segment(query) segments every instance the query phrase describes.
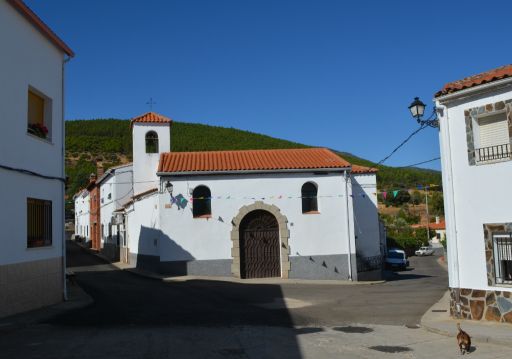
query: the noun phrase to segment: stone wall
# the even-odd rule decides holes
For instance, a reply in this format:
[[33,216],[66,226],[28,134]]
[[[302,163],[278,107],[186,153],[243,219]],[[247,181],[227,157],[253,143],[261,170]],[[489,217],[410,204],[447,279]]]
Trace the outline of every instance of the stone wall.
[[[494,321],[499,322],[512,323],[512,292],[507,291],[482,290],[461,288],[450,288],[451,295],[450,302],[450,314],[452,317],[465,319]],[[457,297],[459,297],[460,309],[460,313],[457,309]]]

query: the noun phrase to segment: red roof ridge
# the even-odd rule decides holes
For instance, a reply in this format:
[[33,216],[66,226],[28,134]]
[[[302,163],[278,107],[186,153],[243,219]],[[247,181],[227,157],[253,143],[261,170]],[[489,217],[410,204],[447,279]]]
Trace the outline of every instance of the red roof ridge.
[[484,72],[475,75],[469,76],[457,81],[450,82],[444,85],[442,89],[435,94],[435,97],[439,97],[448,94],[463,90],[469,88],[474,87],[509,77],[512,77],[512,64],[509,64]]
[[33,11],[21,0],[7,0],[10,5],[12,6],[31,23],[51,42],[69,56],[72,57],[75,55],[72,49],[57,35],[53,32],[49,26],[45,24],[39,16]]
[[167,123],[171,124],[173,122],[172,119],[162,115],[155,112],[150,111],[150,112],[145,113],[142,115],[135,117],[131,119],[131,126],[133,126],[133,123]]

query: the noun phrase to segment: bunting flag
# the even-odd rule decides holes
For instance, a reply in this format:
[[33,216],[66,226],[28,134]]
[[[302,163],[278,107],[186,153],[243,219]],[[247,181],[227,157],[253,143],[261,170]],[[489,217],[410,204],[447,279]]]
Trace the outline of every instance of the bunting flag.
[[394,190],[393,193],[394,198],[396,198],[396,197],[399,192],[399,190]]
[[387,196],[387,192],[382,192],[382,196],[385,200]]

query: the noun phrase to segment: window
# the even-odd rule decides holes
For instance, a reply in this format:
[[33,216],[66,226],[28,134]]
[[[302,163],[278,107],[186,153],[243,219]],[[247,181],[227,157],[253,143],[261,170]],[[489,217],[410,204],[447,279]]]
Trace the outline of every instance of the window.
[[50,201],[28,198],[27,201],[27,248],[49,246],[52,244],[52,202]]
[[211,193],[208,187],[202,185],[195,188],[193,192],[193,218],[210,217],[211,215]]
[[27,119],[28,123],[27,132],[32,135],[45,139],[50,139],[51,121],[51,100],[40,93],[32,89],[28,89],[28,96]]
[[146,143],[146,153],[158,153],[159,148],[158,145],[158,137],[157,133],[153,131],[149,131],[146,135],[145,139]]
[[308,182],[303,185],[301,190],[302,204],[302,213],[306,214],[307,213],[318,213],[317,193],[317,189],[316,185],[310,182]]
[[475,152],[475,159],[477,163],[508,159],[510,158],[510,143],[507,117],[505,112],[501,112],[478,118],[475,133],[475,142],[476,147]]
[[493,236],[494,268],[495,278],[496,284],[512,284],[512,233],[505,234],[494,234]]

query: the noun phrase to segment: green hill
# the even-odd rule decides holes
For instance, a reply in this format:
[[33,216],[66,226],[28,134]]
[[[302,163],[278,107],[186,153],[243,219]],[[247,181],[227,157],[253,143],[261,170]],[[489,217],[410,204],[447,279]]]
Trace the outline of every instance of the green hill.
[[[67,193],[70,197],[80,188],[86,185],[90,173],[95,172],[95,161],[100,160],[105,168],[131,161],[132,149],[131,129],[127,120],[113,119],[97,119],[95,120],[82,120],[66,121],[66,170],[70,180]],[[202,151],[225,150],[300,148],[305,148],[310,146],[237,129],[180,122],[174,122],[172,127],[171,150],[176,152],[185,151]],[[377,176],[379,188],[383,189],[398,188],[414,188],[418,183],[425,184],[441,184],[441,175],[439,171],[421,169],[417,168],[397,168],[385,166],[378,166],[379,171]],[[335,151],[351,163],[366,166],[375,166],[372,162],[355,156],[348,153]]]

